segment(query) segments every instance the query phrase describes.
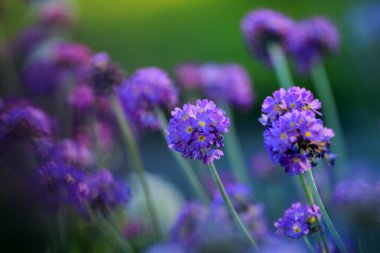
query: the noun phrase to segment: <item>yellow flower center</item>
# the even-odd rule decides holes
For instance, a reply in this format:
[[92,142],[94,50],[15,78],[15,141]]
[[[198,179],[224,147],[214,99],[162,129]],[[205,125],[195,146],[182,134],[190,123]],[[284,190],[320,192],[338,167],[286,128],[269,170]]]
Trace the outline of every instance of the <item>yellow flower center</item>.
[[300,158],[296,157],[292,159],[294,160],[293,161],[296,163],[300,162]]
[[306,137],[311,137],[311,132],[310,131],[306,131],[305,134]]
[[185,130],[189,133],[193,132],[192,131],[192,127],[190,126]]
[[284,140],[285,138],[286,140],[287,136],[285,133],[282,133],[280,137],[280,138]]
[[199,141],[204,141],[205,139],[206,138],[202,135],[198,137]]
[[294,104],[292,104],[290,105],[293,110],[296,106],[295,104]]
[[198,124],[202,127],[206,126],[205,125],[205,122],[201,121],[200,120]]
[[301,231],[299,226],[297,225],[296,224],[293,228],[293,230],[295,233],[299,233]]

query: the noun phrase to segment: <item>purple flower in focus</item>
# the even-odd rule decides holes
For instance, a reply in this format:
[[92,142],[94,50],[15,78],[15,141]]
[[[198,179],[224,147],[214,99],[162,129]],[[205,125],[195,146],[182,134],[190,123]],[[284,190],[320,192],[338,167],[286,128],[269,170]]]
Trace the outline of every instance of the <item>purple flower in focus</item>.
[[301,205],[301,203],[294,203],[290,208],[286,210],[283,216],[274,223],[276,230],[276,235],[280,236],[284,236],[290,239],[296,239],[300,237],[304,236],[319,230],[318,220],[321,216],[318,206]]
[[185,89],[195,89],[200,88],[202,82],[200,73],[198,65],[193,63],[184,63],[180,65],[178,65],[175,69],[175,74],[176,78],[181,86]]
[[223,152],[219,148],[223,146],[223,134],[227,132],[230,122],[224,111],[217,107],[214,102],[205,99],[203,100],[197,100],[196,105],[189,104],[185,104],[182,109],[177,107],[172,113],[172,117],[169,122],[167,130],[167,141],[169,145],[169,148],[181,153],[184,158],[188,158],[196,160],[201,160],[206,164],[212,163],[214,159],[218,159],[223,156]]
[[128,79],[122,85],[119,90],[119,95],[123,105],[125,113],[130,120],[142,129],[153,129],[151,130],[159,129],[161,125],[155,110],[161,107],[172,109],[178,102],[178,93],[167,73],[160,69],[155,67],[149,67],[147,68],[142,68],[138,70]]
[[82,84],[75,87],[74,88],[69,95],[67,99],[67,103],[77,112],[82,113],[89,110],[94,105],[96,98],[93,90],[91,86],[84,84]]
[[252,82],[247,72],[241,65],[235,64],[205,64],[200,67],[200,73],[202,80],[202,87],[207,97],[215,100],[224,102],[240,108],[248,108],[252,105],[254,98],[252,87]]
[[205,222],[209,214],[209,210],[201,204],[196,202],[190,202],[185,205],[182,210],[178,216],[176,221],[171,232],[171,236],[173,241],[179,244],[183,245],[187,248],[193,248],[197,247],[202,240],[197,232],[198,229],[201,223]]
[[339,50],[339,35],[337,30],[329,20],[323,17],[317,17],[305,20],[297,24],[296,29],[294,29],[289,37],[288,43],[289,51],[295,62],[299,71],[302,73],[310,72],[311,68],[325,55],[334,54]]
[[53,157],[54,161],[76,167],[81,168],[88,168],[92,166],[94,162],[94,158],[92,153],[90,149],[83,145],[79,143],[69,139],[65,139],[57,143],[54,148],[53,153]]
[[126,185],[125,181],[115,179],[110,171],[104,169],[98,171],[91,175],[87,177],[86,182],[88,186],[89,190],[89,196],[87,200],[89,206],[93,211],[97,211],[103,213],[107,213],[111,209],[115,208],[119,205],[127,203],[130,199],[131,195],[129,187]]
[[91,60],[90,63],[89,77],[89,81],[97,94],[102,95],[107,95],[113,92],[115,87],[119,85],[123,82],[124,77],[124,73],[122,69],[118,66],[111,62],[108,53],[102,52],[94,55]]
[[270,58],[268,52],[268,46],[272,43],[278,44],[287,50],[286,45],[287,38],[294,28],[295,24],[294,21],[282,14],[268,9],[259,9],[252,11],[245,16],[242,21],[241,24],[242,31],[247,45],[249,49],[254,56],[260,60],[264,61],[266,64],[271,65]]

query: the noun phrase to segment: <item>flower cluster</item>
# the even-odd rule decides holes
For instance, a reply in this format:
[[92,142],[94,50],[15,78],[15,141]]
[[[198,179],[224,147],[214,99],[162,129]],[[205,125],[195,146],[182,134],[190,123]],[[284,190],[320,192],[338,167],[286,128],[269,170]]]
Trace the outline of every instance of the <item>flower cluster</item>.
[[119,95],[123,105],[127,117],[134,123],[144,129],[159,129],[161,126],[156,110],[162,107],[170,109],[176,105],[178,101],[178,93],[171,80],[165,71],[155,67],[150,67],[137,70],[132,76],[123,83],[119,90]]
[[184,63],[180,65],[178,65],[175,69],[175,74],[176,78],[181,86],[185,89],[189,89],[200,88],[202,82],[198,65],[194,63]]
[[318,206],[301,205],[301,203],[293,203],[291,207],[285,211],[284,215],[274,223],[276,230],[276,235],[280,236],[284,236],[289,238],[294,239],[310,234],[319,230],[320,226],[318,221],[321,217],[320,211]]
[[218,159],[224,154],[220,149],[223,145],[223,134],[228,131],[230,121],[223,110],[217,107],[214,102],[205,99],[203,100],[197,100],[196,105],[188,104],[184,105],[183,109],[177,108],[172,112],[172,117],[169,122],[167,130],[167,139],[170,148],[181,153],[184,158],[196,159],[201,160],[206,164],[212,163],[214,159]]
[[80,143],[69,139],[65,139],[55,144],[53,151],[52,158],[53,156],[54,161],[81,168],[88,168],[92,166],[94,162],[94,158],[92,153],[90,149]]
[[273,95],[266,98],[262,105],[262,110],[263,114],[260,120],[262,124],[266,126],[264,133],[264,145],[270,155],[273,162],[277,164],[281,164],[289,175],[300,174],[308,170],[312,167],[316,160],[323,158],[327,158],[332,163],[335,156],[329,154],[330,139],[335,135],[331,129],[324,127],[322,120],[316,118],[316,114],[321,106],[320,102],[314,98],[311,92],[303,88],[296,87],[292,87],[287,90],[281,89],[273,93]]
[[339,35],[336,29],[330,21],[323,17],[315,17],[299,22],[293,30],[288,40],[288,46],[291,57],[294,59],[298,69],[301,73],[306,73],[310,71],[312,66],[320,60],[322,56],[336,53],[339,48]]
[[241,65],[235,64],[213,64],[211,63],[202,65],[199,70],[202,82],[202,87],[207,97],[219,101],[244,109],[248,108],[252,105],[254,98],[251,79],[245,69]]
[[268,51],[268,47],[271,43],[275,43],[281,46],[286,49],[287,37],[288,39],[289,35],[294,27],[295,23],[294,21],[280,13],[267,9],[258,9],[249,13],[244,17],[242,21],[241,26],[246,43],[248,47],[254,56],[259,59],[265,62],[266,64],[271,65],[270,59]]

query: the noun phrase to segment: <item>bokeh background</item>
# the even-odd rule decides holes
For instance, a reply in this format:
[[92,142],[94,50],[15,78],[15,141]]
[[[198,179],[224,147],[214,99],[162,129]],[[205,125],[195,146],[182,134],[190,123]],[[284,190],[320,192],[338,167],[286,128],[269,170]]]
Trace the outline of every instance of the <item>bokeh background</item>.
[[[256,102],[252,109],[244,113],[236,112],[236,124],[247,164],[253,152],[263,152],[262,135],[263,130],[257,119],[260,113],[260,105],[264,98],[279,87],[273,72],[248,54],[243,41],[240,28],[241,18],[250,10],[261,7],[272,8],[296,19],[321,15],[329,17],[339,30],[341,37],[341,47],[339,55],[326,59],[326,65],[342,122],[351,168],[347,168],[346,178],[361,176],[379,178],[380,142],[380,2],[359,0],[311,1],[291,0],[287,1],[271,0],[261,1],[243,0],[79,0],[74,2],[78,18],[76,27],[71,35],[73,40],[90,46],[95,51],[107,51],[115,62],[120,63],[130,74],[139,67],[150,66],[160,67],[171,73],[176,65],[184,61],[207,62],[236,62],[242,64],[249,72],[253,80]],[[193,197],[189,186],[181,171],[172,168],[173,161],[167,150],[162,148],[164,144],[158,133],[151,133],[141,137],[140,142],[147,170],[172,181],[182,192],[187,199]],[[0,244],[14,245],[16,249],[32,246],[30,252],[38,252],[43,241],[43,236],[37,232],[38,228],[29,229],[28,214],[21,214],[19,223],[14,223],[16,213],[3,202],[0,204],[2,233]],[[0,33],[2,42],[12,37],[33,19],[27,1],[17,0],[0,0]],[[5,67],[0,69],[1,97],[17,95],[17,91],[12,85]],[[314,90],[313,85],[309,79],[296,75],[296,84]],[[274,217],[278,216],[284,211],[269,207]],[[227,162],[221,160],[216,163],[222,169],[228,169]],[[256,182],[261,186],[257,191],[262,192],[266,185]],[[23,245],[15,245],[22,240],[28,242]],[[286,206],[291,202],[278,199]],[[276,202],[276,196],[272,196],[272,202]],[[198,173],[204,173],[199,168]],[[265,197],[265,201],[271,198]]]

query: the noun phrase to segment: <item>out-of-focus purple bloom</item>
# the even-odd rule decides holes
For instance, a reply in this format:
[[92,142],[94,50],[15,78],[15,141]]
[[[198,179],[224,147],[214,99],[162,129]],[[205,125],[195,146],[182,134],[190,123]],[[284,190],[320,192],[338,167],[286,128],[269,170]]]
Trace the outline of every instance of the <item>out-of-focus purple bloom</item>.
[[50,138],[52,133],[51,126],[51,122],[48,116],[41,110],[35,107],[27,105],[17,105],[17,103],[13,105],[5,105],[1,106],[0,111],[0,140],[32,140],[40,138]]
[[349,218],[351,222],[360,224],[373,225],[379,225],[380,219],[380,190],[375,184],[371,184],[363,179],[354,179],[356,180],[343,181],[337,184],[334,190],[333,198],[335,207],[343,217]]
[[320,210],[318,206],[301,205],[301,203],[294,203],[290,208],[286,210],[283,216],[274,223],[276,230],[276,235],[288,237],[290,239],[295,239],[309,234],[319,230],[319,225],[317,221],[321,218]]
[[286,42],[289,35],[294,28],[295,22],[289,18],[282,14],[268,9],[257,9],[247,14],[243,19],[241,25],[242,31],[247,45],[251,52],[256,58],[265,62],[266,64],[271,65],[270,58],[268,52],[268,47],[271,43],[275,43],[281,46],[286,50]]
[[180,65],[178,65],[175,69],[175,76],[182,88],[187,89],[197,89],[201,87],[201,82],[202,82],[200,73],[199,69],[199,65],[198,65],[194,63],[184,63]]
[[241,65],[235,64],[213,64],[205,64],[200,67],[200,72],[202,84],[202,88],[203,88],[207,97],[215,100],[224,102],[240,108],[248,108],[252,105],[254,98],[252,87],[252,82],[247,72]]
[[[234,207],[237,211],[238,212],[242,209],[244,209],[251,201],[252,196],[252,192],[250,188],[247,186],[243,184],[237,183],[232,183],[234,184],[229,184],[225,186],[225,190],[226,190],[228,196],[229,196]],[[220,206],[224,206],[224,201],[220,191],[215,191],[213,200],[212,201],[212,205]]]
[[110,171],[102,169],[87,177],[86,182],[88,186],[89,190],[89,198],[87,199],[89,207],[94,211],[97,212],[105,213],[119,205],[127,203],[130,199],[131,195],[129,188],[123,180],[116,180]]
[[93,90],[91,86],[85,84],[81,84],[77,86],[71,91],[71,93],[67,98],[67,102],[74,110],[75,111],[81,113],[88,111],[94,105],[96,98]]
[[172,109],[178,102],[178,93],[167,73],[160,69],[155,67],[149,67],[147,68],[142,68],[138,70],[128,79],[122,85],[119,90],[119,95],[123,105],[125,113],[130,120],[142,129],[153,129],[151,130],[159,129],[161,125],[155,110],[161,107]]
[[189,249],[196,248],[202,240],[199,235],[197,230],[201,223],[205,222],[209,214],[209,210],[201,204],[196,202],[189,202],[184,206],[182,210],[178,216],[174,226],[172,230],[171,235],[173,241],[184,246]]
[[275,167],[270,159],[267,154],[263,153],[257,153],[252,156],[251,160],[251,164],[250,168],[254,178],[264,179],[265,178],[269,178],[273,175],[275,171]]
[[92,166],[94,162],[94,158],[92,153],[90,149],[83,145],[70,139],[66,139],[59,142],[55,145],[53,153],[53,157],[54,161],[77,167],[78,168],[88,168]]
[[91,56],[91,49],[86,46],[82,44],[73,43],[69,42],[61,42],[63,43],[59,43],[54,47],[53,56],[54,60],[57,65],[64,68],[69,68],[82,67],[86,65],[89,61]]
[[85,174],[81,171],[75,168],[61,164],[57,164],[53,162],[47,162],[36,171],[36,180],[38,192],[45,201],[49,207],[56,208],[63,206],[73,206],[79,209],[83,208],[83,205],[89,193],[89,190],[85,181]]
[[147,253],[181,253],[190,252],[188,251],[187,251],[179,245],[174,243],[162,243],[153,246],[146,251],[144,252]]
[[131,220],[133,221],[129,221],[127,225],[123,228],[122,233],[124,237],[128,240],[130,240],[140,236],[144,236],[145,232],[146,234],[147,232],[145,229],[143,224],[137,220]]
[[169,148],[181,153],[184,158],[196,159],[201,160],[206,164],[212,163],[214,159],[219,159],[224,153],[218,148],[223,147],[223,134],[227,132],[230,124],[230,121],[225,112],[216,106],[214,102],[205,99],[203,100],[197,100],[196,105],[187,104],[181,109],[177,107],[172,113],[172,117],[169,122],[167,130],[167,141],[169,145]]
[[339,35],[336,29],[330,21],[323,17],[315,17],[303,21],[297,24],[296,29],[293,29],[288,41],[288,47],[291,55],[296,63],[298,70],[302,73],[306,73],[310,71],[314,64],[316,64],[323,56],[336,53],[339,49]]
[[123,82],[124,77],[124,73],[122,69],[118,66],[111,62],[108,53],[102,52],[94,55],[91,60],[90,63],[89,77],[89,81],[93,87],[96,93],[102,95],[107,95],[113,92],[115,87],[119,85]]
[[75,17],[73,12],[69,6],[63,1],[50,1],[47,3],[42,5],[40,10],[39,11],[39,22],[43,25],[48,27],[53,26],[65,27],[69,27],[73,25],[75,21]]

